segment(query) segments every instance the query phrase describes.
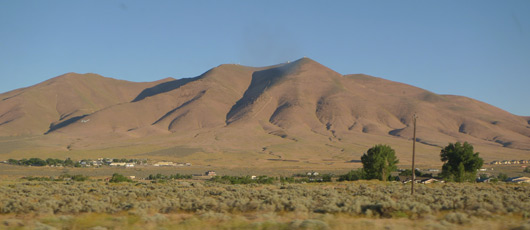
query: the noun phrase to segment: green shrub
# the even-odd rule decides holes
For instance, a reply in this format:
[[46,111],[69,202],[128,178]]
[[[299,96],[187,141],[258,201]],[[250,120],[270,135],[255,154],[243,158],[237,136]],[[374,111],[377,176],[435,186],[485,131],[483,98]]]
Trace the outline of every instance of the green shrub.
[[352,170],[346,174],[342,175],[340,175],[338,181],[355,181],[363,179],[365,179],[365,173],[363,169],[358,169],[356,170]]
[[133,181],[129,178],[120,174],[116,173],[115,172],[112,176],[112,178],[108,181],[112,183],[127,182],[131,182]]
[[85,181],[89,179],[89,177],[88,176],[80,175],[81,174],[73,175],[67,174],[63,174],[58,177],[59,182],[60,181],[68,180],[79,181]]
[[146,179],[149,180],[166,180],[170,179],[173,180],[188,179],[192,179],[192,175],[188,174],[180,174],[178,173],[173,175],[167,176],[159,173],[155,175],[150,174]]
[[89,179],[89,177],[88,176],[78,175],[73,175],[71,178],[72,180],[77,181],[85,181]]
[[499,173],[497,176],[497,179],[500,181],[506,181],[508,178],[507,174],[503,173]]
[[49,177],[37,177],[27,176],[29,177],[25,177],[21,178],[29,181],[49,181],[53,180]]
[[[418,177],[433,177],[432,173],[423,173],[417,169],[415,169],[415,176]],[[399,176],[412,176],[412,170],[410,169],[405,169],[399,173]]]

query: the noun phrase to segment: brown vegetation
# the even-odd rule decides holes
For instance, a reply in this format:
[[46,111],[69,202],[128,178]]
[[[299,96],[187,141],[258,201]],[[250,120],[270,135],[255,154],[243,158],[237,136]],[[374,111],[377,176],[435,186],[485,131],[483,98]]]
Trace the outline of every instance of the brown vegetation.
[[114,213],[132,209],[164,213],[175,212],[200,212],[209,211],[233,213],[255,211],[293,212],[342,213],[386,217],[390,217],[398,211],[410,216],[418,216],[446,211],[456,211],[465,212],[471,215],[519,213],[530,212],[530,191],[526,185],[491,184],[486,185],[464,184],[439,184],[431,186],[418,186],[416,196],[409,196],[409,186],[398,183],[385,184],[381,183],[339,184],[323,187],[319,185],[299,185],[293,184],[264,186],[250,185],[228,185],[224,184],[182,181],[163,184],[128,183],[113,185],[97,182],[78,183],[74,182],[38,182],[34,181],[1,185],[1,213],[30,213],[34,212],[71,214],[87,212]]
[[[411,197],[409,186],[398,183],[367,182],[322,184],[232,185],[193,181],[169,181],[163,184],[126,183],[108,184],[101,182],[40,182],[32,181],[5,183],[0,186],[0,211],[4,219],[10,214],[21,216],[28,214],[57,218],[67,215],[72,215],[76,218],[85,216],[90,213],[119,216],[124,212],[130,213],[125,217],[146,221],[150,218],[163,220],[161,224],[168,223],[168,217],[180,214],[188,217],[172,223],[181,224],[196,217],[205,222],[210,219],[226,223],[229,219],[232,225],[236,216],[258,216],[271,215],[276,216],[270,224],[284,228],[294,227],[303,229],[300,225],[315,225],[308,229],[322,229],[317,226],[333,227],[333,219],[354,218],[397,219],[402,218],[437,224],[443,228],[470,227],[478,221],[498,218],[503,219],[510,215],[515,223],[524,224],[523,220],[530,217],[530,190],[528,185],[498,184],[458,184],[454,183],[442,184],[420,185],[416,188],[416,195]],[[51,223],[57,226],[68,226],[68,220],[59,220]],[[253,229],[263,229],[250,223],[259,221],[246,220],[247,227]],[[296,215],[308,218],[296,221]],[[91,223],[93,227],[106,221]],[[289,221],[277,217],[284,215]],[[320,220],[310,219],[318,215]],[[326,220],[322,215],[329,215]]]

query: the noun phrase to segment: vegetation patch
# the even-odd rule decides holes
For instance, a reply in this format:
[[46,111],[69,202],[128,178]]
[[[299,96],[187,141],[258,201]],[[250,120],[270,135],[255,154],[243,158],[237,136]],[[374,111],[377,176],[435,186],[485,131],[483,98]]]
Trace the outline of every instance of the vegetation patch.
[[[181,181],[170,180],[161,184],[129,183],[112,183],[89,181],[82,182],[34,181],[11,182],[0,185],[0,218],[5,226],[33,228],[44,225],[65,229],[113,228],[128,229],[144,226],[149,228],[160,227],[184,229],[211,228],[224,225],[230,229],[239,228],[254,229],[351,229],[340,223],[354,222],[367,228],[383,229],[387,226],[401,223],[408,227],[415,226],[411,223],[433,224],[443,226],[447,229],[465,229],[485,221],[505,220],[503,226],[497,223],[498,229],[522,226],[526,223],[530,205],[530,186],[525,184],[491,183],[487,184],[465,183],[454,183],[418,185],[415,196],[411,196],[409,186],[400,183],[367,181],[302,184],[228,184],[204,181]],[[16,219],[24,216],[33,216],[26,219]]]

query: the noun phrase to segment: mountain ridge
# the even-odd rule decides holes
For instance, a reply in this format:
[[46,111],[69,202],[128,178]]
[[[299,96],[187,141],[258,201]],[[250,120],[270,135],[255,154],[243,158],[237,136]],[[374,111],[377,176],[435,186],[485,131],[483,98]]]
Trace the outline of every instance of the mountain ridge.
[[[401,154],[405,154],[405,149],[412,137],[412,115],[417,114],[419,118],[417,130],[419,144],[428,151],[445,146],[448,142],[468,141],[484,149],[486,156],[491,158],[499,152],[510,152],[518,156],[530,153],[530,117],[518,116],[483,102],[461,96],[437,94],[414,86],[364,74],[342,75],[309,58],[302,58],[295,61],[264,67],[251,67],[232,64],[219,65],[196,77],[179,79],[167,78],[152,82],[132,82],[108,78],[95,74],[68,73],[31,86],[0,94],[0,137],[33,136],[35,140],[31,145],[42,146],[42,139],[53,149],[80,152],[125,148],[130,145],[154,146],[158,148],[176,146],[188,146],[210,153],[219,152],[224,153],[243,152],[258,154],[256,159],[264,159],[265,155],[301,160],[316,161],[325,157],[339,161],[345,160],[370,144],[385,142],[394,142]],[[21,151],[15,148],[5,154]]]

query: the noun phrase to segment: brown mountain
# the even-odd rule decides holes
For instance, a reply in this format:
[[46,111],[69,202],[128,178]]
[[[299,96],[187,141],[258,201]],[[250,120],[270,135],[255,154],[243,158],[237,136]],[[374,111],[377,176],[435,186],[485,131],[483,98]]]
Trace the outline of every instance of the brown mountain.
[[[274,160],[319,164],[325,159],[331,164],[359,158],[363,151],[377,143],[389,143],[396,149],[402,163],[408,162],[412,132],[412,115],[418,114],[419,159],[434,163],[438,161],[439,148],[455,141],[468,141],[474,144],[486,159],[522,159],[530,153],[530,117],[517,116],[485,103],[461,96],[440,95],[412,86],[362,74],[342,75],[308,58],[304,58],[293,62],[259,68],[236,65],[221,65],[197,77],[177,80],[169,79],[148,83],[136,83],[106,78],[93,74],[67,74],[27,88],[12,91],[0,95],[0,134],[4,136],[32,136],[31,146],[37,149],[45,142],[47,147],[55,146],[54,151],[65,151],[64,154],[91,154],[97,151],[104,155],[113,151],[125,155],[155,156],[163,152],[168,157],[224,164],[251,159],[257,164]],[[6,154],[20,152],[13,146]],[[187,151],[195,154],[181,154]]]
[[108,78],[95,74],[83,74],[69,73],[51,79],[33,86],[8,92],[0,95],[0,135],[6,135],[43,134],[74,122],[85,116],[114,105],[129,102],[143,90],[147,87],[156,85],[169,80],[167,79],[156,82],[146,83],[136,83]]

